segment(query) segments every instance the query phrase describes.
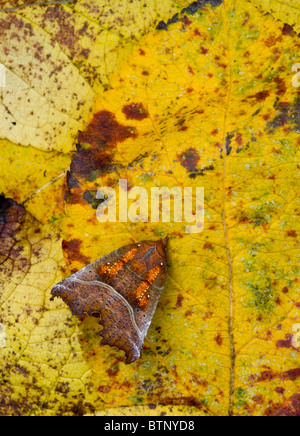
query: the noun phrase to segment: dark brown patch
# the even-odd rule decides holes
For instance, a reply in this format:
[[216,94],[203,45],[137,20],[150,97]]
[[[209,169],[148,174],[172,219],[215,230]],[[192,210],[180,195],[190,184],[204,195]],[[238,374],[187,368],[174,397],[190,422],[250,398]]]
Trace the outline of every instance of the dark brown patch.
[[16,234],[20,227],[22,222],[25,215],[25,211],[23,207],[19,205],[11,199],[7,199],[2,195],[0,195],[0,243],[4,243],[4,238],[12,238]]
[[285,340],[278,340],[276,343],[276,347],[281,348],[294,348],[292,344],[292,341],[293,335],[289,334],[287,334]]
[[67,174],[67,184],[68,188],[77,188],[79,187],[79,183],[77,179],[72,175],[70,171],[68,171]]
[[96,172],[108,171],[113,168],[112,162],[117,143],[122,142],[129,138],[134,138],[138,137],[136,128],[119,124],[116,119],[113,113],[106,111],[102,111],[95,114],[90,124],[84,132],[79,132],[78,138],[77,151],[74,156],[71,166],[69,180],[73,180],[74,184],[76,184],[75,180],[79,177],[91,177],[91,173]]
[[184,296],[181,294],[180,293],[177,297],[176,307],[179,308],[183,307],[182,306],[182,301],[184,300]]
[[297,232],[293,230],[289,231],[285,234],[289,237],[296,238],[297,238]]
[[[206,6],[204,5],[210,4],[214,7],[220,6],[223,2],[225,0],[198,0],[193,2],[188,6],[188,7],[181,10],[181,15],[184,17],[180,19],[183,21],[184,27],[192,22],[185,14],[193,15],[200,9],[204,7]],[[167,31],[170,24],[178,22],[179,18],[179,13],[176,13],[166,24],[164,21],[160,21],[157,26],[156,29],[161,30],[165,30]]]
[[267,91],[262,91],[257,93],[253,95],[248,97],[249,98],[257,99],[255,100],[258,102],[262,102],[266,100],[266,98],[270,96],[270,91],[265,90]]
[[148,118],[148,113],[143,104],[141,103],[132,103],[124,106],[122,110],[128,120],[136,120],[140,121],[146,118]]
[[293,396],[283,403],[271,404],[269,406],[264,413],[265,416],[290,416],[299,417],[300,415],[300,394],[294,394]]
[[186,26],[191,24],[192,22],[186,15],[185,17],[184,15],[183,20],[184,25],[186,25]]
[[193,172],[197,171],[197,166],[200,160],[200,157],[197,150],[193,148],[189,148],[181,154],[178,157],[179,160],[181,165],[189,172]]
[[277,77],[274,78],[274,82],[276,83],[278,89],[276,93],[277,95],[281,95],[285,94],[287,90],[286,85],[284,80],[277,76]]
[[280,373],[273,372],[272,370],[268,370],[261,373],[262,374],[258,377],[254,377],[253,381],[258,382],[264,382],[273,380],[277,378],[279,378],[282,380],[288,380],[293,381],[297,380],[300,376],[300,368],[295,368],[297,369],[293,369]]
[[109,377],[114,377],[119,373],[120,369],[118,368],[117,368],[114,370],[110,368],[106,371]]
[[218,333],[216,337],[214,339],[219,346],[221,346],[223,343],[223,339],[221,333]]
[[74,239],[70,241],[63,240],[62,245],[62,247],[64,251],[64,253],[72,262],[77,261],[85,265],[90,263],[90,259],[89,259],[80,252],[80,248],[83,242],[77,239]]
[[291,36],[295,35],[295,31],[294,31],[293,27],[286,23],[285,23],[283,28],[282,31],[283,35],[291,35]]

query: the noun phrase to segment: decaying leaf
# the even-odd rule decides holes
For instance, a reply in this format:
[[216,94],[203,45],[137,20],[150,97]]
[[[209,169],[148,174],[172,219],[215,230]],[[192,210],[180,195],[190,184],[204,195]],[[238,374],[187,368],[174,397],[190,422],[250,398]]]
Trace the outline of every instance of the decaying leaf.
[[281,22],[289,24],[291,26],[293,26],[296,32],[300,33],[300,20],[299,16],[300,8],[298,0],[281,1],[279,0],[251,0],[252,4],[259,6],[260,10],[271,14],[276,19],[280,20]]
[[[299,88],[293,86],[294,67],[299,61],[298,15],[290,14],[299,4],[257,0],[239,2],[235,0],[161,1],[129,2],[97,0],[41,5],[9,0],[0,2],[0,71],[5,72],[6,87],[0,87],[0,192],[16,201],[0,198],[0,373],[0,414],[55,414],[166,414],[300,416],[300,381],[299,350],[293,340],[293,326],[300,322],[299,279],[299,161],[300,103]],[[79,326],[64,302],[49,302],[51,288],[67,276],[121,246],[143,240],[154,240],[169,236],[167,283],[147,335],[141,358],[129,366],[124,365],[124,352],[100,345],[98,320],[87,317]],[[96,214],[102,201],[96,193],[103,186],[114,188],[120,201],[119,180],[127,180],[127,195],[133,187],[143,187],[150,197],[151,187],[205,187],[205,226],[201,233],[186,233],[186,222],[157,222],[145,221],[98,222]]]
[[[41,2],[6,0],[0,2],[0,136],[10,141],[0,143],[0,173],[6,177],[1,182],[0,191],[20,202],[27,200],[27,208],[36,218],[45,222],[56,220],[62,213],[61,201],[64,181],[62,177],[69,166],[68,153],[74,150],[77,133],[92,109],[96,93],[100,93],[110,87],[109,76],[118,66],[122,59],[126,58],[138,40],[161,20],[173,15],[189,3],[187,0],[178,1],[166,0],[158,4],[153,0],[145,1],[143,7],[137,7],[136,2],[111,1],[99,0],[88,2],[81,1]],[[31,162],[32,157],[38,162]],[[25,165],[19,165],[23,161]]]
[[[71,271],[75,271],[85,264],[122,245],[158,235],[170,235],[169,252],[171,267],[164,292],[145,343],[143,357],[129,368],[123,366],[121,354],[104,349],[93,339],[99,329],[93,320],[86,320],[82,326],[85,355],[94,369],[94,378],[102,399],[113,406],[152,403],[193,405],[212,414],[267,414],[295,399],[299,388],[298,350],[291,345],[292,327],[299,318],[299,217],[299,121],[299,98],[297,89],[292,86],[292,67],[299,41],[295,32],[269,16],[264,16],[249,4],[227,1],[217,7],[207,4],[191,15],[183,14],[165,30],[157,31],[144,38],[129,59],[111,79],[111,89],[98,99],[95,113],[88,126],[79,134],[77,152],[72,161],[68,184],[64,252]],[[99,223],[96,218],[98,187],[109,186],[118,189],[120,179],[128,179],[128,189],[137,185],[148,190],[154,186],[204,187],[206,218],[204,230],[201,234],[186,235],[184,223]]]
[[61,239],[54,227],[40,225],[24,208],[11,200],[0,197],[0,322],[3,330],[1,334],[2,342],[0,348],[0,415],[38,415],[77,414],[93,413],[97,404],[99,410],[102,405],[93,398],[88,365],[83,358],[78,339],[79,332],[68,310],[62,304],[50,302],[50,293],[52,286],[62,277],[59,268],[62,262]]
[[64,214],[64,198],[63,194],[67,170],[70,164],[70,156],[55,152],[45,152],[32,147],[21,147],[6,140],[0,140],[0,192],[4,193],[19,203],[26,205],[26,209],[34,215],[39,221],[53,223],[62,218]]
[[96,89],[99,93],[109,86],[108,75],[119,65],[119,58],[124,58],[131,50],[133,45],[132,40],[137,40],[162,17],[168,16],[187,4],[186,1],[176,2],[169,0],[157,4],[154,0],[145,2],[146,8],[137,7],[135,2],[128,3],[118,0],[107,2],[103,0],[89,2],[82,1],[47,5],[36,2],[31,6],[13,10],[14,1],[9,11],[9,2],[5,2],[0,17],[1,38],[0,51],[0,64],[6,68],[6,86],[2,90],[2,100],[0,104],[1,136],[21,145],[31,145],[43,150],[58,150],[66,153],[74,148],[74,138],[82,123],[92,108]]

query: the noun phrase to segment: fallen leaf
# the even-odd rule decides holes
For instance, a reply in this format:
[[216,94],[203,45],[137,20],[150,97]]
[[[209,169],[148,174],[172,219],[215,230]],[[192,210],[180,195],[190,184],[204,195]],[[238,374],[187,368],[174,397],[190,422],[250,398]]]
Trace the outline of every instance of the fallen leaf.
[[[169,272],[166,286],[145,342],[141,358],[131,366],[124,366],[122,353],[100,345],[96,335],[100,328],[96,320],[86,319],[82,325],[82,346],[93,370],[95,383],[102,399],[114,407],[159,403],[167,405],[192,405],[201,411],[215,415],[263,415],[295,397],[299,389],[299,351],[291,346],[292,327],[299,319],[299,168],[299,93],[292,85],[294,54],[300,42],[293,30],[287,33],[285,25],[261,14],[250,4],[228,0],[217,7],[206,4],[190,15],[184,13],[166,30],[157,31],[147,35],[111,79],[111,89],[97,100],[95,113],[84,130],[79,133],[77,151],[72,161],[67,194],[64,253],[71,272],[127,243],[169,235]],[[144,187],[150,196],[150,187],[205,187],[205,227],[202,233],[186,234],[185,223],[121,222],[100,224],[95,216],[98,206],[97,189],[108,186],[118,191],[120,179],[128,179],[128,190],[135,186]]]
[[26,205],[26,209],[36,217],[40,221],[46,223],[52,223],[62,218],[64,214],[64,193],[66,174],[72,157],[54,151],[50,152],[43,151],[32,147],[21,147],[6,140],[0,140],[0,192],[5,193],[6,196],[12,198],[20,204]]
[[101,409],[101,404],[93,396],[91,385],[89,368],[83,357],[78,338],[79,331],[67,308],[58,302],[50,303],[50,292],[53,285],[61,279],[60,267],[62,263],[61,239],[54,226],[42,225],[37,221],[21,206],[11,200],[0,197],[0,283],[1,287],[0,304],[1,342],[0,351],[0,414],[12,416],[19,415],[81,415]]
[[284,23],[286,23],[291,26],[293,26],[296,32],[300,33],[300,22],[299,13],[300,9],[298,0],[289,0],[288,2],[276,0],[250,0],[254,5],[258,5],[262,11],[270,13],[275,19],[278,19]]
[[[0,218],[0,324],[1,415],[103,415],[179,413],[206,415],[299,416],[299,349],[293,346],[293,326],[299,322],[299,88],[293,87],[294,67],[299,49],[298,24],[288,15],[294,3],[276,9],[279,2],[216,0],[193,2],[145,2],[145,9],[136,3],[94,1],[41,5],[13,1],[1,1],[0,86],[5,78],[7,86],[0,89],[1,138],[0,169],[2,177],[0,191],[22,204],[1,197]],[[97,319],[85,319],[80,325],[63,303],[49,301],[51,288],[63,278],[94,260],[127,243],[160,238],[170,235],[168,279],[139,360],[126,367],[123,352],[100,345]],[[101,203],[96,191],[103,186],[119,189],[119,179],[127,180],[128,188],[143,187],[150,197],[150,187],[205,187],[205,223],[203,233],[186,233],[186,222],[133,222],[99,223],[95,214]]]

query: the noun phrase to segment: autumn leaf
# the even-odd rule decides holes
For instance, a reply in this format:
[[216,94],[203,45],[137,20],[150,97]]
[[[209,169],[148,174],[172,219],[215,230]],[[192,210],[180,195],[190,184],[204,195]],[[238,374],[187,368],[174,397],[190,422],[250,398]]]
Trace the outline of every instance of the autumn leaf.
[[289,0],[288,2],[284,2],[277,0],[251,0],[253,4],[259,6],[260,10],[270,13],[274,18],[279,20],[292,26],[297,33],[300,33],[300,24],[299,11],[300,9],[298,0]]
[[[75,150],[77,133],[92,111],[96,93],[101,93],[110,87],[109,76],[129,53],[141,36],[163,19],[178,12],[188,1],[165,0],[159,4],[152,0],[144,1],[145,7],[136,7],[135,2],[125,3],[117,0],[108,2],[100,0],[88,2],[81,1],[41,2],[0,1],[0,81],[5,80],[4,86],[0,88],[0,125],[1,137],[10,142],[2,142],[0,148],[0,172],[6,175],[0,186],[2,192],[21,202],[26,200],[28,209],[37,219],[47,222],[60,217],[63,212],[62,206],[63,178],[70,165],[70,152]],[[17,171],[21,161],[26,162],[26,168]],[[6,167],[8,162],[13,162],[10,168]],[[47,207],[39,207],[39,202]],[[13,171],[16,177],[10,177]],[[31,161],[32,157],[37,163]]]
[[[159,403],[177,405],[194,405],[200,413],[246,415],[276,414],[276,410],[289,413],[288,403],[296,403],[293,413],[298,413],[297,393],[299,388],[298,350],[292,346],[292,327],[299,318],[298,276],[299,272],[299,174],[298,91],[292,85],[292,70],[299,41],[295,32],[270,16],[264,16],[246,2],[227,1],[217,7],[206,4],[191,15],[184,13],[165,30],[157,31],[145,37],[111,80],[111,89],[97,100],[95,113],[86,129],[79,133],[77,152],[72,161],[67,198],[64,252],[71,272],[126,243],[169,235],[170,239],[168,281],[146,340],[141,359],[129,367],[124,366],[122,353],[100,345],[96,337],[99,327],[96,320],[86,320],[81,327],[83,350],[93,369],[95,382],[105,403],[117,406]],[[118,190],[119,179],[127,179],[129,188],[139,185],[149,191],[151,187],[205,187],[205,230],[199,234],[186,234],[184,223],[99,223],[96,218],[98,186],[110,186]]]
[[[0,411],[1,415],[33,415],[82,414],[94,412],[93,399],[89,368],[83,357],[78,338],[79,331],[67,308],[58,302],[50,303],[50,292],[52,287],[61,277],[60,267],[62,262],[61,238],[54,226],[41,225],[21,206],[11,200],[0,197],[0,273],[1,295],[0,321],[3,330],[0,337],[6,341],[0,348]],[[102,406],[98,400],[98,410]]]
[[[293,326],[299,322],[299,89],[292,85],[299,50],[298,25],[290,11],[298,5],[259,1],[212,0],[195,2],[151,1],[126,3],[121,1],[63,2],[48,5],[10,0],[0,2],[0,66],[5,66],[6,87],[1,89],[0,193],[5,194],[0,203],[0,321],[5,333],[5,347],[0,347],[0,405],[2,415],[88,415],[157,414],[283,416],[300,416],[299,383],[299,350],[293,341]],[[124,244],[159,238],[169,235],[167,282],[147,336],[140,360],[125,366],[123,352],[101,345],[98,334],[101,329],[96,319],[76,320],[62,301],[50,302],[50,289],[64,277]],[[119,200],[119,179],[127,180],[128,188],[143,187],[150,197],[151,187],[205,187],[205,221],[202,233],[186,233],[186,222],[150,222],[131,222],[99,223],[95,214],[100,204],[97,192],[103,185],[115,188]]]

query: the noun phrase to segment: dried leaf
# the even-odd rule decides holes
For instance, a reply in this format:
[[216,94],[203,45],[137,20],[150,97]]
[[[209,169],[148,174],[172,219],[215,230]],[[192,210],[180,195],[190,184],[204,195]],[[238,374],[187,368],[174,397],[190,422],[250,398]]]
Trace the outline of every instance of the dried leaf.
[[[294,54],[300,42],[296,34],[269,16],[264,16],[250,5],[228,0],[217,8],[207,4],[191,17],[183,13],[177,23],[168,25],[168,31],[157,31],[145,37],[129,59],[111,79],[112,88],[97,100],[95,115],[78,138],[79,145],[72,162],[67,199],[64,252],[71,272],[126,243],[170,235],[169,277],[146,340],[142,358],[129,367],[123,366],[121,353],[102,348],[94,338],[99,328],[94,320],[86,320],[82,326],[85,355],[93,368],[95,382],[103,400],[113,406],[152,403],[193,405],[211,414],[258,415],[268,414],[270,409],[285,408],[286,399],[294,399],[299,389],[298,350],[291,345],[292,327],[299,319],[298,277],[299,273],[299,118],[299,93],[292,85]],[[128,179],[128,187],[139,186],[149,191],[153,186],[205,186],[206,221],[203,234],[185,234],[185,223],[99,223],[96,218],[97,189],[102,186],[118,187],[119,179]]]
[[[11,0],[1,2],[1,7],[18,9],[0,13],[0,64],[5,66],[6,88],[0,88],[1,172],[0,191],[24,204],[26,208],[1,197],[0,230],[0,276],[1,288],[0,320],[7,334],[6,348],[0,347],[2,379],[0,393],[1,414],[114,414],[152,412],[222,415],[243,415],[300,416],[299,348],[295,347],[293,326],[299,323],[299,159],[300,105],[299,88],[294,86],[296,55],[299,51],[298,24],[290,13],[295,4],[284,5],[276,1],[203,0],[196,3],[146,0],[144,9],[137,3],[96,1],[54,5],[30,5]],[[88,318],[78,327],[66,305],[49,301],[51,288],[62,279],[61,241],[68,270],[62,270],[65,277],[98,258],[128,243],[168,236],[170,240],[168,253],[169,265],[167,282],[145,342],[141,358],[128,367],[123,364],[123,352],[100,345],[98,320]],[[127,179],[128,190],[137,185],[150,192],[151,187],[205,187],[205,225],[202,233],[187,234],[186,223],[121,222],[100,224],[95,215],[101,201],[97,197],[98,187],[107,186],[118,189],[120,179]],[[63,175],[73,157],[66,182],[64,220],[62,216]],[[63,242],[55,224],[58,217],[62,229]],[[152,404],[162,404],[155,412]]]
[[52,415],[63,414],[67,415],[93,413],[98,403],[98,411],[102,406],[93,396],[88,365],[83,358],[78,338],[79,332],[67,308],[58,302],[50,303],[50,293],[52,286],[62,277],[58,267],[62,264],[61,238],[54,227],[40,225],[23,207],[12,201],[0,197],[0,283],[1,287],[0,304],[0,322],[3,330],[1,334],[2,342],[0,348],[0,415]]

